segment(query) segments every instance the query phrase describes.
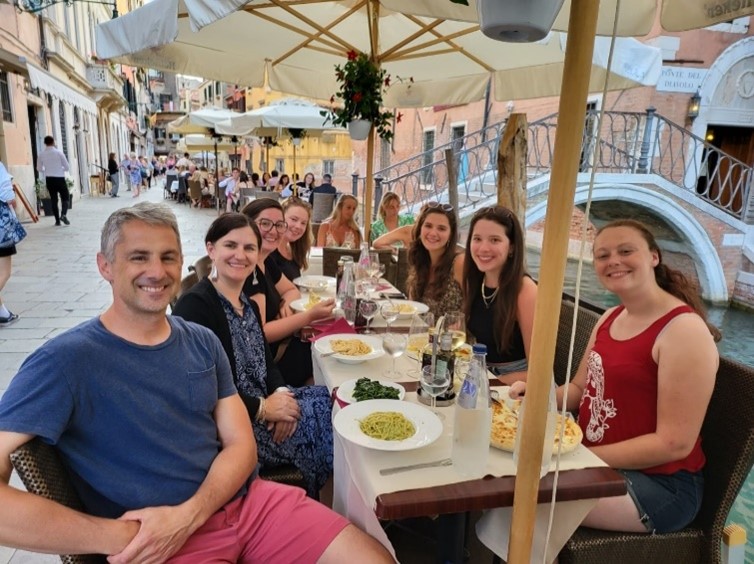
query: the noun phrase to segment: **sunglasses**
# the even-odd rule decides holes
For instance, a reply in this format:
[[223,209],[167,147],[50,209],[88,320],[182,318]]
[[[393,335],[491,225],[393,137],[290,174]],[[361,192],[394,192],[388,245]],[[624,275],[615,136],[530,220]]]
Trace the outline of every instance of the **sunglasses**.
[[283,221],[274,222],[268,219],[260,219],[255,222],[261,230],[266,232],[271,231],[273,227],[280,233],[285,233],[288,228],[287,222]]
[[433,209],[438,209],[445,212],[452,212],[454,209],[452,205],[435,201],[431,201],[426,203],[426,208]]

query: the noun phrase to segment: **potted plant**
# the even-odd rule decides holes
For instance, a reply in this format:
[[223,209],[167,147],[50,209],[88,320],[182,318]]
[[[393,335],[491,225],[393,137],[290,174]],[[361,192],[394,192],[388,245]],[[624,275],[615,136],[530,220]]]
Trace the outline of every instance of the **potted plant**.
[[35,192],[37,200],[37,213],[41,210],[43,211],[45,216],[52,216],[53,214],[50,194],[47,189],[45,181],[39,178],[35,183]]
[[73,179],[67,176],[66,175],[65,179],[67,190],[68,188],[69,196],[68,209],[72,209],[73,199],[73,189],[75,185],[75,183]]
[[375,127],[378,135],[389,142],[393,138],[392,121],[394,114],[382,108],[383,97],[390,85],[390,76],[364,53],[350,50],[346,64],[335,66],[336,78],[339,84],[339,89],[331,99],[331,103],[341,102],[343,107],[336,107],[322,114],[330,119],[334,125],[348,126],[352,139],[365,140],[371,127]]

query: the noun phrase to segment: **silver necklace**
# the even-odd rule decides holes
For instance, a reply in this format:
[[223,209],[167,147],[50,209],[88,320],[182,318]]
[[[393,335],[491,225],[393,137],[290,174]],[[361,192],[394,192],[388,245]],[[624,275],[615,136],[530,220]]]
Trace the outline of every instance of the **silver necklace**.
[[485,295],[485,291],[484,278],[481,284],[481,296],[484,303],[485,309],[489,309],[496,297],[499,291],[499,287],[494,290],[490,296]]

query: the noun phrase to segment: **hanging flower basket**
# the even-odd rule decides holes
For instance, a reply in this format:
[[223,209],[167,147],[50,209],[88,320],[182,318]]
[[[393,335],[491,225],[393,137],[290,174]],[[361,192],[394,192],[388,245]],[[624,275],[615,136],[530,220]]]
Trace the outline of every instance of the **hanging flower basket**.
[[361,119],[357,119],[349,122],[348,125],[348,129],[351,139],[361,141],[365,140],[368,136],[372,125],[370,121]]
[[394,135],[393,128],[393,119],[399,122],[401,116],[382,108],[383,97],[391,83],[391,77],[364,53],[350,51],[345,65],[335,65],[336,78],[339,84],[339,90],[330,99],[331,104],[342,103],[342,107],[335,107],[328,111],[323,111],[322,115],[330,120],[333,124],[348,127],[353,139],[365,139],[369,131],[361,134],[352,132],[351,123],[355,121],[365,121],[374,126],[378,135],[383,139],[391,141]]

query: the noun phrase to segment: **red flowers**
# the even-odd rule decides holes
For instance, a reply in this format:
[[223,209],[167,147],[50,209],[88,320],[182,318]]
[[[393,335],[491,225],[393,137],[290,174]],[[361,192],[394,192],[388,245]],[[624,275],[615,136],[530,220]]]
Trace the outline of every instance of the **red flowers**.
[[361,92],[355,92],[352,97],[353,102],[355,103],[359,103],[363,98],[363,96]]
[[396,118],[396,122],[399,123],[401,122],[403,115],[401,112],[398,112]]
[[347,58],[349,61],[353,61],[357,59],[358,58],[358,54],[356,51],[352,50],[350,50],[347,54]]

